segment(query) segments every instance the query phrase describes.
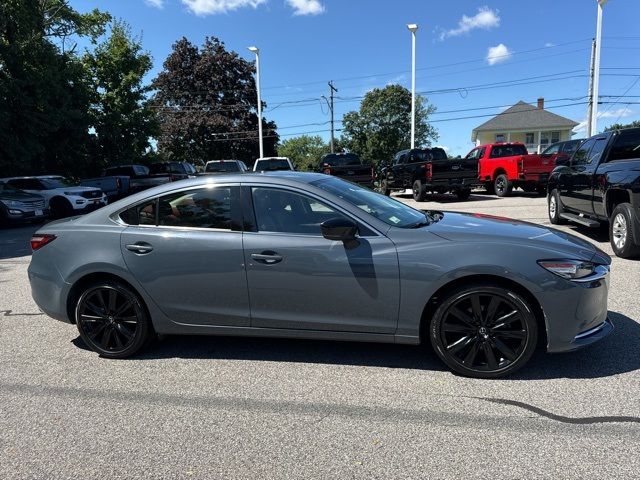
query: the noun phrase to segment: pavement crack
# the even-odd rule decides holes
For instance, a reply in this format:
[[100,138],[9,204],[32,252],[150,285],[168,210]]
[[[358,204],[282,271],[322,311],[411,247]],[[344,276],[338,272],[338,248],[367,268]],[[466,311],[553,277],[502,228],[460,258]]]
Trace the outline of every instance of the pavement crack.
[[584,425],[610,423],[640,423],[640,417],[628,416],[607,416],[585,417],[571,417],[559,415],[529,404],[519,401],[496,398],[470,397],[497,404],[513,406],[532,412],[540,416],[563,423],[578,425]]

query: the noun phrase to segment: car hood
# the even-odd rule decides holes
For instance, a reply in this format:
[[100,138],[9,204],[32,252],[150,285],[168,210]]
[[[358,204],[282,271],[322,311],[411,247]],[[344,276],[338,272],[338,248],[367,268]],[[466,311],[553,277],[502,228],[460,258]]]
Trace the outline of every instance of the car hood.
[[42,200],[43,197],[25,192],[21,191],[2,191],[0,194],[0,200],[28,201],[33,201]]
[[506,243],[532,246],[547,249],[551,252],[561,253],[582,260],[591,260],[599,263],[610,264],[610,257],[591,243],[576,236],[548,227],[512,219],[482,214],[473,214],[446,212],[441,215],[440,220],[428,226],[426,230],[447,240],[459,242],[477,242]]

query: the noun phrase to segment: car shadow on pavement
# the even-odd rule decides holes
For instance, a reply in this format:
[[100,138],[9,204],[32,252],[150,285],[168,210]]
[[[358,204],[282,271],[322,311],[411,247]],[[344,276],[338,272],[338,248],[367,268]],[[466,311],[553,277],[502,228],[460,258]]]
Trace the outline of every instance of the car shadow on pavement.
[[[241,337],[206,336],[167,336],[130,360],[139,361],[171,358],[237,360],[308,363],[438,371],[447,370],[428,346],[421,346],[308,340]],[[615,328],[610,336],[591,346],[578,351],[562,354],[547,354],[538,351],[527,365],[506,380],[522,380],[568,378],[600,378],[640,370],[640,324],[620,313],[610,312],[610,316]],[[79,336],[71,342],[79,348],[88,349]]]
[[[475,201],[495,200],[499,200],[501,198],[494,196],[478,195],[479,192],[473,192],[470,197],[466,200],[459,200],[456,195],[452,194],[428,194],[426,198],[425,202],[450,203],[463,203]],[[408,193],[397,193],[391,196],[402,199],[413,200],[412,194]]]

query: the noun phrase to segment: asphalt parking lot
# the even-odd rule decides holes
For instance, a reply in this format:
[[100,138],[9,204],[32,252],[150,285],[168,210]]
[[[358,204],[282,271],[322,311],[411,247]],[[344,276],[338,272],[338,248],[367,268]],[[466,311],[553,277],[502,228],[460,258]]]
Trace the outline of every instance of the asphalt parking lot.
[[[506,478],[637,478],[640,465],[640,261],[613,259],[609,311],[617,330],[604,341],[580,352],[558,355],[539,354],[521,371],[509,379],[488,381],[461,378],[446,370],[428,348],[388,345],[232,338],[166,338],[134,360],[103,360],[85,348],[74,326],[56,322],[41,314],[31,299],[26,273],[29,260],[28,240],[34,227],[0,229],[0,478]],[[444,194],[418,207],[484,213],[548,224],[545,198],[522,194],[507,199],[474,193],[469,202],[457,202]],[[561,227],[591,241],[611,254],[606,232]],[[397,196],[415,206],[408,195]]]

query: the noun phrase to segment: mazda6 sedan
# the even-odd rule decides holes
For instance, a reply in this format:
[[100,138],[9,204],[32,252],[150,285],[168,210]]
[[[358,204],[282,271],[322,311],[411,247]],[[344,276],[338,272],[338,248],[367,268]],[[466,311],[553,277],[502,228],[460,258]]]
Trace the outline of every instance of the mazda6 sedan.
[[84,216],[50,223],[33,235],[29,276],[34,300],[48,316],[76,325],[84,342],[104,358],[124,358],[136,353],[158,334],[194,334],[278,337],[419,344],[430,343],[438,357],[453,371],[470,377],[495,378],[510,374],[527,363],[538,344],[549,352],[565,352],[589,345],[606,336],[613,328],[606,315],[610,257],[582,239],[553,229],[500,217],[443,212],[424,212],[336,177],[310,173],[275,172],[263,174],[204,177],[176,182],[142,192]]

